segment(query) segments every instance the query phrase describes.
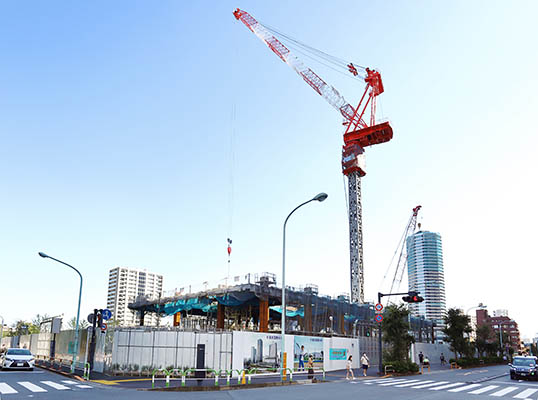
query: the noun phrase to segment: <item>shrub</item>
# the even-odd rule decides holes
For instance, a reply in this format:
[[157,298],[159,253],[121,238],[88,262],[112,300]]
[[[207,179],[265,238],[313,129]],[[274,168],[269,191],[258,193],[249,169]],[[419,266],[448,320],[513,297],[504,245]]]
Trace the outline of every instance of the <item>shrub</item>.
[[419,367],[416,363],[409,361],[406,360],[402,361],[386,361],[384,366],[391,365],[396,373],[415,373],[419,371]]

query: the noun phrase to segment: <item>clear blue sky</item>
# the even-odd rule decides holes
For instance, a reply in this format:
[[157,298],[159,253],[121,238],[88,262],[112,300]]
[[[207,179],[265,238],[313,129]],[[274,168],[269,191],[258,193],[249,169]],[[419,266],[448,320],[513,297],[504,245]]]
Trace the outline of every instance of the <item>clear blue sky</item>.
[[[96,1],[85,3],[11,1],[0,5],[0,140],[0,230],[1,268],[0,313],[9,323],[41,313],[75,315],[77,276],[67,268],[36,256],[39,250],[77,266],[85,277],[83,314],[105,305],[108,270],[116,266],[142,267],[164,274],[166,289],[222,280],[227,274],[226,237],[233,238],[232,275],[266,271],[280,274],[282,221],[294,206],[323,190],[329,194],[328,201],[303,208],[290,221],[288,235],[288,282],[293,285],[316,282],[324,294],[349,292],[349,264],[347,214],[340,165],[341,117],[231,15],[237,5],[261,21],[329,53],[382,71],[386,91],[380,98],[379,117],[389,118],[394,128],[393,141],[367,150],[367,175],[363,180],[366,298],[373,300],[413,207],[421,203],[423,227],[443,234],[448,305],[468,308],[482,301],[492,309],[506,308],[519,323],[524,336],[536,336],[535,287],[524,283],[536,281],[535,228],[538,223],[535,164],[538,54],[536,50],[538,3],[531,1],[392,2],[376,3],[363,1],[265,2]],[[354,105],[363,88],[331,70],[312,66]]]

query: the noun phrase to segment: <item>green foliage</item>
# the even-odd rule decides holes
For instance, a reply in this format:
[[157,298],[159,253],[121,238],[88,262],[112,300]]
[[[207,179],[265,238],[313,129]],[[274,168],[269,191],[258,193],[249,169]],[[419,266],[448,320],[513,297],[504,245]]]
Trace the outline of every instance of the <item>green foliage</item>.
[[19,320],[13,326],[12,324],[12,329],[10,335],[11,336],[15,336],[26,335],[35,333],[39,333],[39,327],[34,325],[30,322]]
[[[79,319],[79,330],[83,330],[88,328],[90,326],[88,322],[87,321],[83,319]],[[69,320],[67,325],[69,329],[75,330],[76,328],[76,317],[73,317],[73,318]]]
[[[502,357],[498,357],[482,357],[481,358],[469,357],[460,358],[457,362],[458,365],[462,367],[473,367],[482,365],[501,364],[505,364],[506,362]],[[451,361],[452,362],[455,360],[451,359]]]
[[390,305],[385,308],[384,317],[382,328],[383,341],[389,345],[389,347],[385,354],[388,359],[398,361],[408,361],[409,349],[411,344],[415,341],[413,336],[408,333],[409,327],[408,319],[409,313],[406,305]]
[[404,361],[395,360],[397,361],[385,361],[383,366],[387,366],[391,365],[394,370],[394,372],[399,373],[417,373],[419,370],[419,366],[415,363],[411,361],[407,360],[402,360]]
[[466,315],[461,310],[454,308],[449,309],[445,318],[446,327],[443,331],[447,337],[447,341],[450,345],[450,349],[455,353],[457,359],[458,353],[460,356],[467,355],[471,355],[474,350],[473,346],[469,341],[468,337],[472,330],[470,323],[470,317]]
[[478,351],[479,356],[483,356],[485,352],[489,354],[491,350],[490,344],[495,343],[495,336],[493,331],[491,327],[486,324],[482,324],[477,327],[476,334],[476,340],[475,344]]

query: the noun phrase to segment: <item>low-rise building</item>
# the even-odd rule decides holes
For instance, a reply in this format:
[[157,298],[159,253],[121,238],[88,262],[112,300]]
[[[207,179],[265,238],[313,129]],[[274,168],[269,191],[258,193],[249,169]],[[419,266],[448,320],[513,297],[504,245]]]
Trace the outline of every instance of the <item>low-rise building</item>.
[[501,313],[506,315],[493,316],[489,316],[487,309],[478,309],[476,313],[477,326],[486,325],[491,327],[499,341],[502,341],[504,349],[511,348],[515,351],[519,351],[521,340],[517,322],[507,316],[507,312]]

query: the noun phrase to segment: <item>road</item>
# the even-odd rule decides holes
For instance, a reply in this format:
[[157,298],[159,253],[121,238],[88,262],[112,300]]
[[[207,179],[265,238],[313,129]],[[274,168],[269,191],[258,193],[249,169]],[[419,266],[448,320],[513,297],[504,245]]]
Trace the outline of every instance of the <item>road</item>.
[[514,399],[538,399],[538,382],[518,381],[511,381],[507,375],[499,376],[508,372],[506,366],[480,368],[469,370],[453,370],[435,371],[421,375],[380,379],[371,377],[348,381],[344,379],[328,383],[296,385],[291,386],[212,392],[160,392],[142,391],[127,387],[102,385],[94,382],[82,383],[48,371],[38,370],[31,372],[0,372],[0,392],[2,400],[29,399],[43,400],[50,399],[119,399],[132,400],[175,399],[179,397],[183,399],[204,400],[215,399],[258,400],[266,399],[293,400],[304,398],[311,400],[324,400],[336,396],[340,398],[359,398],[363,400],[396,399],[434,399],[464,400],[497,399],[501,400]]

